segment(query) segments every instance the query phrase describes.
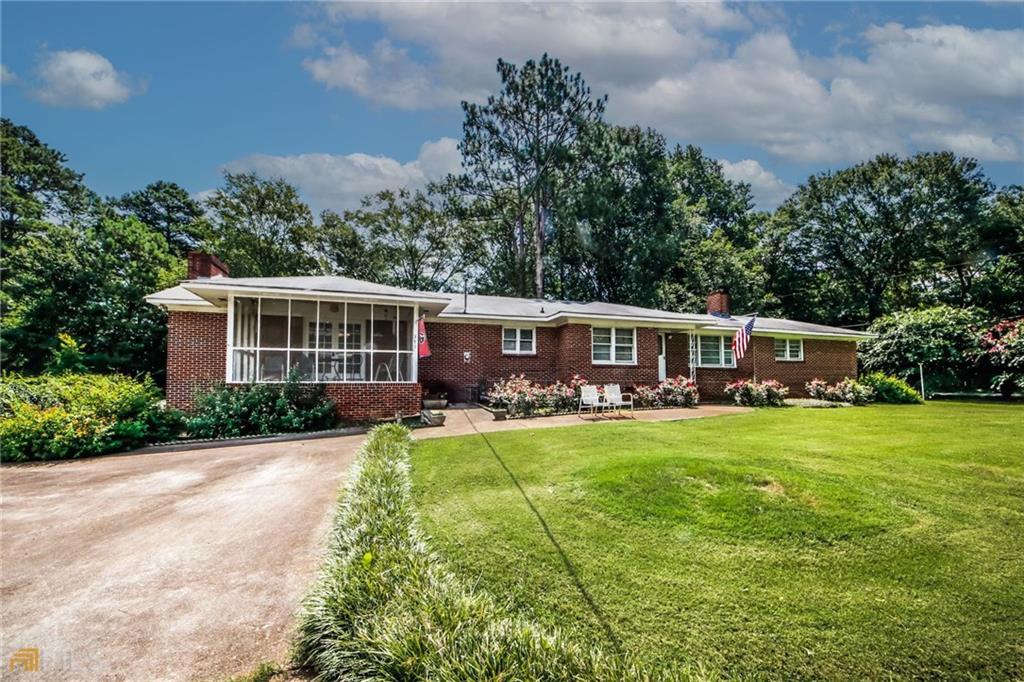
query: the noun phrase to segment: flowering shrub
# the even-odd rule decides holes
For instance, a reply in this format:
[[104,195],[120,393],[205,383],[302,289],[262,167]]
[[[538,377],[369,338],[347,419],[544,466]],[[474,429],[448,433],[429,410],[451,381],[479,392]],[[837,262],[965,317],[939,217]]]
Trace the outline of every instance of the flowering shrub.
[[995,325],[981,337],[981,346],[984,354],[999,372],[992,380],[992,389],[1002,392],[1004,396],[1010,396],[1015,388],[1024,387],[1024,317],[1016,320],[1005,320]]
[[[507,410],[510,416],[527,416],[540,413],[549,414],[575,411],[578,406],[581,392],[580,387],[587,384],[587,380],[577,375],[568,383],[558,382],[545,386],[533,382],[521,374],[497,381],[483,398],[494,408]],[[655,386],[638,386],[624,391],[632,394],[636,407],[648,408],[661,407],[692,407],[698,403],[697,385],[690,379],[681,376],[666,380]],[[603,393],[603,385],[597,385],[598,394]]]
[[692,407],[696,405],[699,399],[697,387],[694,381],[681,375],[676,377],[665,379],[654,388],[655,397],[655,406],[688,407]]
[[761,383],[745,379],[740,379],[727,384],[724,393],[738,405],[758,407],[776,407],[784,405],[784,401],[788,393],[788,388],[776,380],[768,380]]
[[815,379],[805,384],[806,391],[812,399],[848,403],[856,405],[863,405],[873,400],[876,392],[869,386],[860,383],[853,379],[846,378],[841,381],[831,385],[820,379]]

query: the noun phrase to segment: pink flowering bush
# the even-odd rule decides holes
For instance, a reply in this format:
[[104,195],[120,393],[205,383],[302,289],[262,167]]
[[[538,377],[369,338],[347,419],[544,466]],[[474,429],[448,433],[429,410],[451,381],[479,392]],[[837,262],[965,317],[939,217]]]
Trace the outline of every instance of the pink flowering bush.
[[992,380],[992,388],[999,391],[1005,396],[1010,396],[1016,388],[1024,387],[1024,317],[1014,320],[1005,320],[995,325],[981,336],[981,347],[984,354],[999,372]]
[[769,380],[762,382],[757,382],[745,379],[739,379],[726,385],[725,394],[738,405],[758,407],[776,407],[784,405],[784,401],[788,393],[788,388],[776,380]]
[[839,402],[857,405],[863,405],[874,400],[876,392],[871,387],[860,383],[853,379],[847,378],[832,385],[820,379],[814,379],[804,385],[810,398],[832,402]]
[[678,376],[674,378],[668,378],[658,384],[654,389],[656,397],[655,406],[680,407],[694,407],[698,402],[699,396],[696,384],[693,380],[682,376]]
[[511,377],[497,381],[486,396],[486,400],[494,407],[507,410],[510,415],[527,415],[532,413],[545,402],[544,389],[539,385],[525,378],[525,374],[511,375]]
[[[510,417],[571,412],[577,410],[582,386],[588,384],[587,380],[576,374],[567,384],[560,381],[546,386],[533,382],[521,374],[497,381],[483,398],[494,408],[507,410]],[[699,398],[696,383],[685,377],[669,378],[655,386],[641,386],[623,389],[633,395],[635,406],[643,408],[668,407],[691,407],[697,404]],[[603,385],[597,385],[599,395],[603,393]]]

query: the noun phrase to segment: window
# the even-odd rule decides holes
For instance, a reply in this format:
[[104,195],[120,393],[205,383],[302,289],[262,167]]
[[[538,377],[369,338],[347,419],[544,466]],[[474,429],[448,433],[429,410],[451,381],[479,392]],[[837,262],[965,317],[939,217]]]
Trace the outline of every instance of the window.
[[230,319],[229,379],[235,382],[281,382],[292,372],[304,382],[415,382],[413,352],[414,310],[413,306],[385,305],[261,297],[233,297]]
[[698,367],[720,367],[731,368],[736,367],[731,345],[732,337],[728,335],[700,335],[698,349],[699,354]]
[[636,360],[635,328],[592,327],[592,362],[596,364],[634,364]]
[[535,354],[535,332],[533,328],[524,328],[502,327],[502,352],[505,354]]
[[774,341],[774,353],[776,361],[803,361],[803,343],[802,339],[784,339],[776,338]]

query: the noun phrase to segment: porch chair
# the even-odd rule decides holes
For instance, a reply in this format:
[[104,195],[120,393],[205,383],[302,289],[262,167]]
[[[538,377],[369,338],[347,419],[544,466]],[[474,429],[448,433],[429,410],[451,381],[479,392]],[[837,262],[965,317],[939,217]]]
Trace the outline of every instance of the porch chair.
[[628,406],[630,413],[630,418],[634,417],[634,406],[632,394],[621,392],[621,387],[617,384],[606,384],[604,388],[605,404],[614,408],[616,412],[621,412],[622,406]]
[[595,385],[589,385],[585,384],[580,387],[581,391],[577,415],[581,414],[584,407],[588,407],[592,415],[596,409],[598,410],[603,409],[604,405]]

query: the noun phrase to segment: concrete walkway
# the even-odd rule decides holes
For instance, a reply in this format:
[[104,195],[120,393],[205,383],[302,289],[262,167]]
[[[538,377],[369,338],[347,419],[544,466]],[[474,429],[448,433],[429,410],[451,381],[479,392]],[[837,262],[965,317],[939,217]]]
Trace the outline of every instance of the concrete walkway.
[[637,410],[631,417],[628,411],[617,415],[609,413],[605,414],[564,415],[495,421],[491,413],[479,407],[456,405],[442,411],[447,417],[443,427],[425,428],[414,431],[414,437],[418,439],[467,435],[502,431],[629,422],[653,422],[682,420],[749,412],[750,408],[726,405],[702,405],[695,408],[673,408],[649,410]]

